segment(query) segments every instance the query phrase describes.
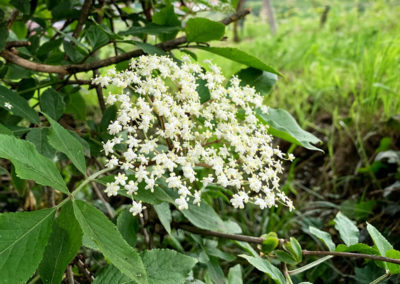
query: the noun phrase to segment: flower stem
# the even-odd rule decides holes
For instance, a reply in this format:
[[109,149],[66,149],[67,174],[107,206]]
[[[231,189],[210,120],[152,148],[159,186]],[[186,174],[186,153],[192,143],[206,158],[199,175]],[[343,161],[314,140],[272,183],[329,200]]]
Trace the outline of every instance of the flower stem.
[[74,200],[75,197],[77,193],[83,189],[87,184],[93,181],[99,176],[114,169],[115,168],[105,168],[91,175],[84,180],[73,192],[69,194],[69,196],[56,206],[56,208],[60,208],[61,207],[67,202],[70,200]]

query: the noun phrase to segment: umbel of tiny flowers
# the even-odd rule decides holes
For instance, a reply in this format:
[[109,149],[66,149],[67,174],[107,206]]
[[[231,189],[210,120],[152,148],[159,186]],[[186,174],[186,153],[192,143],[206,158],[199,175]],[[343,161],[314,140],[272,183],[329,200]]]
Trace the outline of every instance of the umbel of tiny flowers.
[[[115,177],[114,181],[108,184],[105,191],[110,197],[122,193],[132,197],[132,206],[131,211],[134,215],[141,214],[143,206],[134,199],[139,187],[149,191],[162,190],[156,185],[161,181],[180,196],[174,202],[180,210],[187,209],[190,201],[198,205],[201,201],[201,194],[208,185],[212,184],[231,190],[232,194],[230,201],[235,208],[244,208],[247,203],[251,202],[263,209],[271,207],[281,203],[293,209],[292,201],[279,189],[280,175],[283,171],[282,160],[293,160],[295,156],[285,154],[272,146],[272,138],[268,133],[268,126],[259,123],[253,109],[259,108],[265,113],[269,109],[263,105],[263,98],[253,88],[240,85],[240,80],[234,76],[225,87],[226,80],[217,66],[207,62],[209,72],[184,57],[180,64],[165,56],[142,56],[132,61],[128,70],[121,72],[109,70],[106,75],[94,79],[92,83],[103,87],[112,86],[120,91],[107,94],[106,104],[118,106],[117,118],[108,125],[108,133],[113,137],[103,144],[104,153],[107,158],[105,165],[110,168],[117,167],[120,171]],[[204,81],[210,97],[208,101],[201,103],[198,80]],[[199,167],[207,169],[207,175],[200,175],[198,171]],[[131,172],[135,178],[128,180],[127,172]]]

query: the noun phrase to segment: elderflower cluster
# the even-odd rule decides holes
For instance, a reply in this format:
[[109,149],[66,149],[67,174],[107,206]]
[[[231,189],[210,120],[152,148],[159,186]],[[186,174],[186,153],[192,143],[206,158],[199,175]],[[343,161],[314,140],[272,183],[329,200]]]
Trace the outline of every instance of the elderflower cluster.
[[[200,204],[202,193],[208,185],[216,185],[232,191],[231,204],[236,208],[244,208],[247,203],[252,202],[262,209],[274,207],[279,202],[293,209],[292,201],[278,189],[283,160],[293,160],[293,155],[288,156],[272,146],[272,138],[268,133],[268,126],[259,123],[253,109],[258,108],[265,112],[269,111],[262,103],[263,99],[253,88],[240,86],[240,80],[234,76],[225,87],[226,80],[218,67],[208,62],[210,72],[205,70],[185,57],[180,64],[165,56],[143,56],[132,61],[129,70],[118,73],[112,69],[104,76],[95,78],[92,83],[105,87],[110,85],[120,87],[122,91],[118,93],[110,93],[106,99],[107,105],[118,105],[117,119],[109,124],[108,131],[112,137],[102,145],[107,159],[106,166],[110,168],[117,167],[122,171],[107,185],[106,192],[109,196],[116,196],[121,190],[130,195],[133,201],[131,211],[134,215],[140,214],[143,208],[141,203],[134,200],[134,196],[140,187],[150,191],[161,190],[156,184],[162,182],[179,195],[174,204],[181,210],[188,209],[189,202]],[[126,172],[133,172],[134,180],[128,180]],[[205,85],[199,87],[200,81]],[[204,168],[208,172],[204,176]],[[199,169],[203,169],[201,176]]]

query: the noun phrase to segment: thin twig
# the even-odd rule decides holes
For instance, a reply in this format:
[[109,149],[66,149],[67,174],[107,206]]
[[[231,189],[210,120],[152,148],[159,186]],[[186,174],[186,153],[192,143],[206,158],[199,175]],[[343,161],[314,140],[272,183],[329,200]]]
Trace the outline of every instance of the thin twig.
[[10,41],[6,43],[6,47],[4,48],[9,49],[10,49],[14,47],[18,47],[29,46],[31,45],[31,42],[27,41]]
[[68,265],[66,271],[67,278],[68,282],[68,284],[73,284],[75,283],[74,279],[74,275],[72,270],[72,266],[70,265]]
[[[211,236],[245,242],[258,244],[262,244],[264,240],[263,238],[243,235],[235,234],[230,234],[213,231],[200,229],[198,228],[183,224],[174,224],[175,227],[182,229],[189,232],[202,235]],[[310,255],[321,256],[332,256],[349,257],[371,259],[371,260],[388,262],[396,264],[400,264],[400,259],[396,259],[380,256],[367,254],[347,252],[323,251],[313,251],[303,250],[302,252],[304,256]]]
[[[94,278],[91,274],[89,270],[86,266],[84,262],[80,259],[78,258],[76,262],[75,262],[77,265],[79,269],[84,275],[87,280],[91,282],[95,279]],[[83,257],[81,254],[80,256]],[[79,255],[77,256],[79,257]]]
[[142,229],[142,233],[143,233],[147,249],[151,249],[151,246],[150,237],[145,226],[145,222],[143,216],[141,215],[139,215],[139,219],[141,224]]
[[19,11],[16,9],[15,8],[12,12],[10,17],[8,21],[8,29],[11,29],[14,22],[19,14]]
[[72,36],[75,38],[77,38],[81,32],[84,24],[86,22],[88,15],[89,14],[92,0],[85,0],[81,10],[80,16],[78,20],[78,23],[74,31]]
[[[110,205],[109,204],[104,198],[96,183],[92,181],[91,183],[94,190],[96,194],[101,201],[104,205],[106,209],[107,213],[110,217],[111,219],[114,218],[114,214],[112,210]],[[89,176],[89,173],[88,174]]]
[[[138,49],[125,53],[94,62],[81,64],[61,65],[50,65],[33,62],[18,56],[7,50],[0,51],[0,56],[6,59],[7,61],[28,69],[40,72],[49,73],[55,73],[65,75],[97,69],[131,59],[131,58],[138,57],[145,54],[142,49]],[[160,43],[155,46],[166,51],[174,49],[187,42],[186,36],[182,36],[171,40]],[[221,22],[227,25],[245,16],[251,12],[247,9],[223,19]]]
[[[98,85],[95,87],[99,104],[102,113],[103,115],[106,108],[102,87],[99,85]],[[99,72],[98,69],[94,69],[93,72],[94,77],[99,76]]]
[[396,264],[400,264],[400,259],[395,259],[381,256],[358,253],[346,252],[325,251],[313,251],[303,250],[303,255],[318,255],[316,256],[328,255],[344,257],[364,258],[373,260],[377,261],[381,261],[388,262]]

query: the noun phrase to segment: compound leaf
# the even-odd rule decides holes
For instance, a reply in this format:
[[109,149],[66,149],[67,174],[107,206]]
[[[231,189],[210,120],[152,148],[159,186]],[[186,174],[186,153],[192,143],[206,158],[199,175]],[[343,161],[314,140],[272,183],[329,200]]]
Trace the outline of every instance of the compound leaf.
[[27,141],[16,138],[12,136],[0,134],[0,157],[10,160],[15,167],[17,176],[23,179],[33,180],[39,184],[49,186],[62,192],[68,194],[68,189],[60,173],[54,164],[50,160],[39,153],[33,144]]
[[41,260],[50,235],[56,208],[47,209],[29,212],[6,213],[0,214],[0,276],[0,283],[3,284],[25,283],[32,275],[35,271]]

